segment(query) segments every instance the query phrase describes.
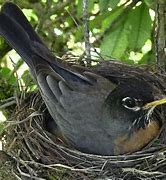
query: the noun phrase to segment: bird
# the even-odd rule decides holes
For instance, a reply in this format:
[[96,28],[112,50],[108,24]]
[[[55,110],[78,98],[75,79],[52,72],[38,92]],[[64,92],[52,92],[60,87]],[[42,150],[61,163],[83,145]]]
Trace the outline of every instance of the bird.
[[31,75],[37,85],[43,99],[52,118],[56,124],[56,131],[60,133],[62,138],[73,148],[84,153],[100,155],[106,156],[111,155],[117,155],[136,152],[143,148],[159,135],[162,127],[161,108],[166,102],[165,93],[163,89],[164,84],[162,79],[158,78],[153,72],[146,71],[142,68],[113,61],[103,61],[96,66],[88,67],[84,67],[62,62],[60,58],[55,56],[37,34],[19,7],[15,3],[7,2],[2,6],[0,14],[0,34],[13,49],[19,54],[29,67]]

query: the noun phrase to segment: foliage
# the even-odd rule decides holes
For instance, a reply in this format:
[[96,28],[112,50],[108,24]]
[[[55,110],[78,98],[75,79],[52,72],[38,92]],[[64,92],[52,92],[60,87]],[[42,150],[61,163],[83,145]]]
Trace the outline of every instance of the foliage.
[[[138,52],[142,53],[142,48],[147,40],[151,38],[153,28],[152,23],[153,25],[149,12],[150,6],[151,4],[149,0],[142,1],[136,0],[131,1],[125,0],[113,0],[115,1],[107,0],[106,1],[100,0],[93,0],[89,2],[89,13],[91,37],[95,39],[92,43],[92,47],[101,49],[101,55],[107,57],[111,57],[119,59],[128,60],[130,59],[130,51]],[[52,51],[57,55],[61,56],[69,50],[74,51],[80,48],[79,45],[83,43],[83,31],[82,4],[82,0],[78,0],[72,1],[73,0],[59,1],[55,0],[49,1],[43,1],[39,0],[33,1],[25,1],[15,0],[14,2],[18,4],[21,7],[33,26]],[[3,46],[5,45],[1,44],[1,49]]]
[[0,81],[0,99],[2,100],[13,95],[15,87],[14,84],[16,81],[16,77],[13,75],[11,70],[7,67],[3,67],[1,68],[0,69],[0,78],[1,76]]

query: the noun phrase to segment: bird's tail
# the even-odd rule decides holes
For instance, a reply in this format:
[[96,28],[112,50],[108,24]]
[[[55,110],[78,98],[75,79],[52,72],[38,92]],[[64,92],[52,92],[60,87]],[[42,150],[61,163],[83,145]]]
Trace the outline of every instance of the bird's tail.
[[30,68],[33,76],[36,80],[37,69],[42,70],[41,66],[45,68],[46,71],[49,71],[50,67],[58,74],[68,81],[77,81],[85,83],[89,83],[87,79],[79,74],[76,74],[65,68],[57,61],[58,58],[53,56],[53,55],[34,30],[19,7],[11,2],[6,2],[2,7],[0,14],[0,35],[10,44],[12,48],[16,50],[19,55],[23,58]]
[[36,53],[33,47],[33,43],[35,42],[40,44],[46,48],[44,49],[47,49],[44,44],[36,33],[31,26],[22,12],[15,4],[8,2],[9,3],[5,3],[1,10],[0,17],[0,35],[4,37],[7,42],[15,49],[31,68],[33,63],[31,62],[33,58],[33,57]]

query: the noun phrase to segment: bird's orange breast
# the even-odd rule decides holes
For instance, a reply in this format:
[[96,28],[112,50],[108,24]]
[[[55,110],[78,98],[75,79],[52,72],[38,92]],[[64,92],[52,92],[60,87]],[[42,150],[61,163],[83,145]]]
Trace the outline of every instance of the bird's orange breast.
[[117,137],[115,141],[114,142],[115,146],[114,150],[114,154],[122,154],[127,153],[134,152],[139,150],[145,146],[159,134],[161,127],[161,126],[160,122],[156,121],[151,121],[147,126],[146,128],[141,128],[137,130],[131,135],[130,135],[127,133],[123,135]]

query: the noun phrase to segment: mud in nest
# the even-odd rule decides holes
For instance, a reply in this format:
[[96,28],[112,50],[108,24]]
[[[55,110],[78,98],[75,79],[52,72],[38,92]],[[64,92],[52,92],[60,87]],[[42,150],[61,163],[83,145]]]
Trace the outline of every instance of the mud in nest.
[[115,156],[101,156],[82,153],[68,146],[47,131],[46,122],[51,118],[39,93],[33,93],[26,98],[20,105],[17,105],[16,110],[8,125],[6,139],[5,151],[13,160],[13,174],[19,179],[56,179],[131,179],[162,178],[166,177],[166,145],[162,144],[161,135],[142,150],[135,153]]

